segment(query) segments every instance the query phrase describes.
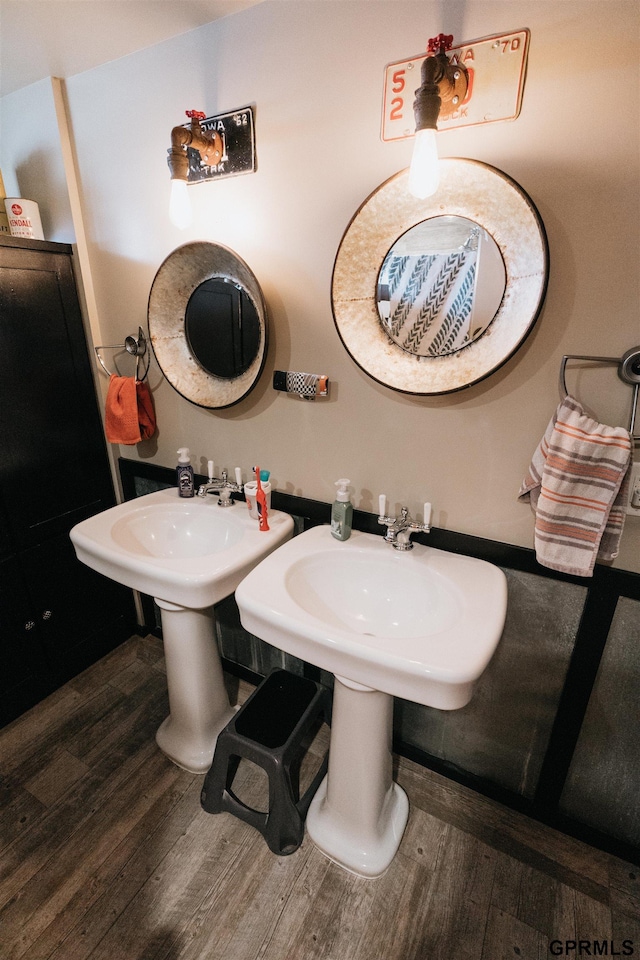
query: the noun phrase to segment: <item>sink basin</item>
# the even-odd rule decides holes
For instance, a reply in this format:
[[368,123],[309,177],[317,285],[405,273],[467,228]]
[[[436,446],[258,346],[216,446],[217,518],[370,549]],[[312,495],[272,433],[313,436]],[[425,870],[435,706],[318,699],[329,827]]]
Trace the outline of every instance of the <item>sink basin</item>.
[[293,528],[292,518],[276,510],[269,513],[269,531],[261,532],[242,502],[227,508],[219,508],[215,497],[181,499],[176,488],[169,488],[123,503],[81,522],[73,528],[70,535],[79,559],[92,568],[114,580],[149,595],[193,609],[206,608],[229,596],[252,567],[291,535]]
[[170,713],[159,728],[155,739],[165,754],[178,765],[194,773],[206,773],[211,764],[218,734],[233,715],[224,683],[222,669],[215,636],[213,605],[232,594],[244,576],[261,560],[293,534],[293,518],[276,510],[269,513],[269,531],[260,531],[258,521],[251,518],[245,504],[239,502],[230,507],[219,508],[216,497],[181,499],[175,487],[130,500],[79,523],[69,533],[79,560],[95,570],[120,583],[154,597],[161,613]]
[[235,592],[244,628],[282,649],[335,674],[395,696],[442,709],[458,709],[470,701],[474,685],[494,654],[505,622],[507,592],[505,574],[490,563],[417,544],[410,552],[395,551],[382,537],[355,531],[345,543],[336,542],[326,526],[312,528],[291,540],[254,569]]
[[465,706],[472,697],[474,686],[496,650],[505,621],[507,596],[505,575],[490,563],[417,544],[408,552],[395,551],[382,537],[354,531],[347,542],[336,542],[327,526],[311,528],[283,545],[250,572],[235,592],[244,628],[283,650],[334,674],[333,704],[328,773],[312,801],[306,820],[309,836],[325,855],[351,872],[367,878],[377,878],[388,868],[399,846],[408,817],[408,798],[393,778],[392,759],[393,696],[449,711]]

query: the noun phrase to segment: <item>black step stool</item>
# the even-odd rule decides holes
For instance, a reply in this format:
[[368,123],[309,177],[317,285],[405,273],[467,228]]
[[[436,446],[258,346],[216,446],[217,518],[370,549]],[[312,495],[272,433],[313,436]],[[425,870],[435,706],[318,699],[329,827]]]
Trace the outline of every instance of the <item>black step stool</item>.
[[[218,736],[212,765],[206,776],[201,795],[201,806],[209,813],[229,812],[258,829],[263,835],[271,851],[279,855],[289,855],[300,847],[304,833],[304,821],[311,801],[327,770],[328,751],[318,771],[302,797],[298,794],[300,765],[306,750],[305,738],[314,724],[322,719],[329,723],[330,698],[328,689],[321,684],[277,668],[264,679]],[[243,803],[232,791],[231,785],[242,758],[250,760],[266,771],[269,784],[269,808],[267,813],[256,810]]]

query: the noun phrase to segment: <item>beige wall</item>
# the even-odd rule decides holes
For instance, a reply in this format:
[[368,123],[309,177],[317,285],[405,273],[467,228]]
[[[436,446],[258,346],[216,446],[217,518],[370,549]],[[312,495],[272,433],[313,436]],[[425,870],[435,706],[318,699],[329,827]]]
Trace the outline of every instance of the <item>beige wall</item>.
[[[116,342],[145,325],[148,291],[159,264],[176,247],[187,240],[206,239],[228,245],[249,263],[263,288],[271,316],[271,344],[265,372],[254,392],[237,406],[220,412],[196,408],[178,395],[152,364],[151,377],[159,424],[157,438],[121,454],[173,467],[178,446],[189,445],[197,470],[211,457],[219,467],[265,465],[279,490],[326,501],[333,500],[334,480],[345,475],[353,479],[356,506],[375,511],[379,492],[419,513],[424,499],[433,501],[436,526],[525,546],[532,546],[532,514],[516,497],[520,481],[558,400],[557,375],[563,352],[618,356],[639,342],[639,9],[635,0],[528,0],[456,2],[357,0],[267,1],[263,4],[144,51],[69,79],[67,86],[95,290],[105,342]],[[411,142],[383,144],[379,136],[383,68],[387,62],[420,53],[429,37],[444,31],[463,41],[526,27],[532,32],[523,110],[517,121],[449,131],[440,138],[442,155],[472,157],[500,168],[522,185],[539,209],[550,239],[551,274],[546,306],[526,344],[496,375],[464,392],[432,399],[400,395],[368,379],[345,352],[331,319],[330,280],[336,250],[351,216],[368,194],[410,160]],[[171,129],[190,107],[212,114],[248,104],[256,104],[258,173],[192,189],[197,208],[194,225],[182,233],[170,225],[166,213],[169,185],[166,157]],[[572,379],[574,390],[599,419],[626,424],[632,391],[609,370]],[[327,373],[334,385],[330,402],[307,403],[271,390],[273,368]],[[628,521],[618,566],[640,572],[640,519]],[[9,97],[13,109],[26,92]]]

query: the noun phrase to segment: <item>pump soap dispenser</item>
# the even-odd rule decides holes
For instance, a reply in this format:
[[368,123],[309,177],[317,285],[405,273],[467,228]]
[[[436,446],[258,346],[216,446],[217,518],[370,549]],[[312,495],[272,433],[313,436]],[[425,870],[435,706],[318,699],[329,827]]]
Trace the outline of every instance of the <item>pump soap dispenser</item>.
[[179,461],[176,470],[179,496],[186,498],[193,497],[195,492],[194,483],[194,472],[190,462],[190,454],[188,448],[179,448],[178,453]]
[[351,536],[353,509],[347,488],[351,481],[348,479],[341,479],[334,484],[338,489],[335,500],[332,507],[331,520],[331,533],[333,537],[341,541],[345,541]]

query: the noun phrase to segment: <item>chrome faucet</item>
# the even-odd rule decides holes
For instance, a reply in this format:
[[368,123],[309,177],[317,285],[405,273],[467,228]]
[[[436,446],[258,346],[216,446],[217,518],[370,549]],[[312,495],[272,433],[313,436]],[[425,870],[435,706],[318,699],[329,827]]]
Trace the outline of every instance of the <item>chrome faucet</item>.
[[243,485],[241,481],[241,469],[236,466],[235,471],[236,482],[228,480],[227,470],[223,470],[221,478],[214,477],[214,465],[211,459],[208,463],[208,481],[198,487],[198,497],[205,497],[209,494],[218,494],[218,506],[225,507],[234,506],[234,501],[231,496],[232,492],[243,492]]
[[378,523],[387,526],[387,532],[384,539],[396,549],[402,551],[406,551],[412,549],[414,545],[410,538],[414,532],[423,532],[427,533],[430,531],[431,503],[424,503],[424,523],[420,524],[411,517],[407,508],[402,506],[400,516],[395,518],[385,515],[386,505],[386,496],[382,494],[379,498],[379,510]]

